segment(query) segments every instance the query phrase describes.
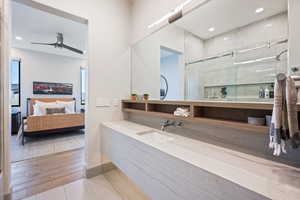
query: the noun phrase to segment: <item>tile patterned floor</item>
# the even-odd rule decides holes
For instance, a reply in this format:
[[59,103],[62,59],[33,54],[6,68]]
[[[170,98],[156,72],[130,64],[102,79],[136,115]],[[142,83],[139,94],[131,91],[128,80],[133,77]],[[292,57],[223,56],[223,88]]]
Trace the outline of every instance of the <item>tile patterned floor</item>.
[[112,186],[106,179],[104,176],[101,175],[91,179],[82,179],[66,185],[47,191],[25,199],[23,200],[101,200],[99,199],[108,200],[122,200],[121,196],[116,192]]
[[28,159],[51,154],[82,148],[84,147],[84,131],[78,131],[74,132],[44,136],[32,138],[28,138],[24,146],[20,144],[15,135],[11,137],[11,158],[12,162],[15,162]]

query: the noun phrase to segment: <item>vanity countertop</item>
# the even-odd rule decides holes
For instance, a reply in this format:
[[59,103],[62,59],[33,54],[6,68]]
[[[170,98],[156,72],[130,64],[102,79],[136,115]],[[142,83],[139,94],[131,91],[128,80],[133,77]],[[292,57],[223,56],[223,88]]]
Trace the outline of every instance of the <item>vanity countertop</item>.
[[112,129],[121,134],[128,136],[153,147],[161,151],[177,158],[225,179],[233,182],[243,187],[274,200],[296,200],[300,199],[300,169],[261,158],[240,152],[224,148],[192,139],[169,133],[162,133],[173,139],[165,141],[154,140],[149,137],[141,137],[138,133],[150,131],[161,132],[152,128],[127,121],[103,122],[103,126]]

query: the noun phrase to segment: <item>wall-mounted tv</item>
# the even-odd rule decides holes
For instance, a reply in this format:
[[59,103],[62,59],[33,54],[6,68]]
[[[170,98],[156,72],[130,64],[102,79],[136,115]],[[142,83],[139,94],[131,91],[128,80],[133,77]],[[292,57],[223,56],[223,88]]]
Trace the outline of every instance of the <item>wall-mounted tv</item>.
[[48,95],[72,95],[73,93],[73,84],[69,83],[60,83],[42,82],[33,82],[33,94]]

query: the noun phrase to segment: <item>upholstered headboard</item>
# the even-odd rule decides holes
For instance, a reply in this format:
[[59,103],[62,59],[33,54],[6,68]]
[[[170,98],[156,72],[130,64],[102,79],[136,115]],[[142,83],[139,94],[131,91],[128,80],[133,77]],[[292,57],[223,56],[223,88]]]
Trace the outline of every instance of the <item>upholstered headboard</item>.
[[[35,101],[47,102],[47,103],[51,102],[62,101],[74,101],[77,99],[73,98],[28,98],[27,101],[27,116],[33,114],[33,106],[35,103]],[[76,102],[74,105],[75,108],[74,108],[76,111]]]

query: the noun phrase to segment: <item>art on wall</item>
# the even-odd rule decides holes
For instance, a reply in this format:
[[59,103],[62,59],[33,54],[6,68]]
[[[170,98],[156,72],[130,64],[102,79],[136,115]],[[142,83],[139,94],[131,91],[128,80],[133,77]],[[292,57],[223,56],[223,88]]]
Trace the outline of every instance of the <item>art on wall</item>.
[[33,82],[33,94],[53,95],[72,95],[73,93],[73,84],[67,83],[59,83],[41,82]]

